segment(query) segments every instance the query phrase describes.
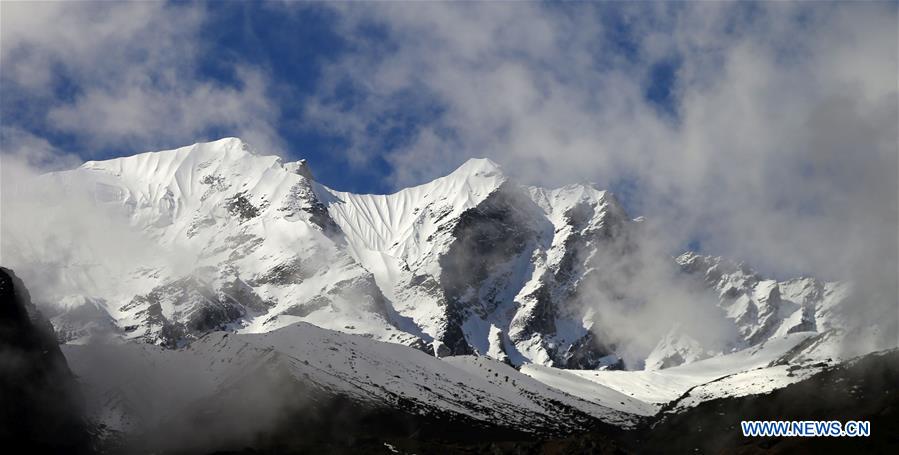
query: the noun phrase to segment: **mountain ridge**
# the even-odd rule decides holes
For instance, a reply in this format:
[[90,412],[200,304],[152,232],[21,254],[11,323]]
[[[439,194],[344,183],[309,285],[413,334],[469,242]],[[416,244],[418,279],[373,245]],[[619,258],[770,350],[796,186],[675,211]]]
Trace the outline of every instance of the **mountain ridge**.
[[775,282],[693,253],[676,258],[658,258],[671,282],[715,302],[706,312],[716,324],[735,325],[733,337],[711,346],[675,325],[637,356],[623,351],[622,340],[608,332],[607,316],[640,307],[657,296],[640,294],[647,268],[639,219],[632,220],[613,194],[586,183],[550,189],[522,185],[503,175],[501,166],[488,159],[472,159],[434,181],[383,195],[362,195],[334,190],[314,180],[308,163],[263,155],[236,137],[103,161],[91,161],[74,170],[48,174],[42,178],[67,189],[86,191],[94,203],[118,212],[153,245],[158,245],[158,255],[134,270],[112,272],[113,277],[88,276],[84,281],[113,283],[97,293],[62,297],[104,308],[108,314],[86,323],[71,315],[76,308],[55,308],[56,320],[71,333],[89,338],[98,326],[114,321],[113,335],[177,348],[213,329],[247,333],[266,332],[300,321],[416,347],[436,355],[481,354],[518,366],[531,363],[564,368],[664,368],[744,348],[793,331],[838,331],[840,322],[830,316],[849,292],[838,285],[814,281]]

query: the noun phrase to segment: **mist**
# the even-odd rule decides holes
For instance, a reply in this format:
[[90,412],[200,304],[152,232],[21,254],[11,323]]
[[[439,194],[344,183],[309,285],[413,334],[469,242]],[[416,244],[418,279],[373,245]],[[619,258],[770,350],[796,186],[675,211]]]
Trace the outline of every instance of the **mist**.
[[86,184],[68,176],[51,172],[39,162],[25,159],[27,155],[6,153],[0,156],[2,220],[0,224],[0,263],[15,270],[32,289],[35,304],[51,309],[67,296],[116,297],[122,288],[121,271],[136,271],[141,268],[171,267],[176,273],[189,271],[194,260],[193,252],[167,248],[146,236],[139,226],[131,225],[130,214],[118,201],[107,201],[98,193],[101,189]]
[[712,355],[730,352],[734,349],[743,347],[735,324],[718,306],[718,296],[703,283],[702,278],[687,276],[667,251],[659,236],[641,222],[603,242],[587,263],[592,270],[578,286],[578,292],[571,304],[592,316],[593,325],[592,330],[604,343],[615,347],[615,353],[623,360],[625,369],[634,370],[643,369],[648,358],[661,341],[669,337],[698,344],[701,348],[695,360]]
[[264,357],[258,361],[240,366],[239,371],[230,371],[189,350],[175,351],[148,345],[124,344],[110,344],[101,342],[80,346],[70,346],[63,349],[69,361],[76,365],[89,406],[87,412],[90,417],[103,417],[114,425],[106,436],[107,449],[124,453],[184,453],[207,452],[251,445],[262,435],[276,431],[290,417],[304,416],[311,422],[321,417],[316,406],[326,404],[329,397],[296,379],[273,359]]

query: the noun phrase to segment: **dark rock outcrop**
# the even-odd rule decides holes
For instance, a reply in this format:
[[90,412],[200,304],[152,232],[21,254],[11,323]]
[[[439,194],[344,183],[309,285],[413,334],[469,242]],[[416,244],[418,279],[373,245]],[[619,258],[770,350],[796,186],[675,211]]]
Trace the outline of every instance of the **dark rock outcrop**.
[[253,218],[259,215],[259,208],[252,204],[248,197],[247,193],[244,191],[236,194],[226,200],[226,207],[231,215],[239,217],[243,221]]
[[0,268],[0,402],[0,443],[5,450],[16,448],[24,453],[56,453],[77,454],[90,452],[90,440],[87,423],[82,416],[82,404],[75,380],[58,345],[52,326],[33,306],[28,292],[22,282],[11,270]]
[[514,187],[501,186],[479,205],[464,212],[453,230],[454,241],[449,250],[439,261],[443,271],[439,281],[445,295],[447,319],[446,327],[441,341],[448,347],[453,355],[470,354],[475,352],[465,339],[461,326],[467,316],[466,312],[473,308],[489,312],[498,302],[479,301],[479,289],[491,272],[502,264],[521,254],[535,235],[526,209],[534,203]]
[[[208,284],[192,276],[189,276],[155,288],[149,294],[137,296],[124,306],[123,310],[147,304],[147,308],[138,313],[147,328],[162,327],[158,333],[148,329],[145,341],[171,348],[176,348],[213,330],[220,330],[226,325],[236,321],[246,314],[248,308],[266,306],[256,294],[249,295],[248,287],[236,287],[235,282],[228,282],[219,293]],[[171,317],[166,317],[162,310],[162,302],[166,302],[172,307],[175,314]],[[242,292],[228,294],[238,289]]]

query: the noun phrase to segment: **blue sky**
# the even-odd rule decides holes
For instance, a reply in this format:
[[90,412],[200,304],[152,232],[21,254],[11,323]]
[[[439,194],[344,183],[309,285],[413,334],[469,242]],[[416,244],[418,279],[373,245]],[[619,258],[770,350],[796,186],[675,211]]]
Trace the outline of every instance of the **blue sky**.
[[319,180],[337,189],[361,192],[387,192],[442,176],[470,157],[490,157],[521,182],[551,186],[587,181],[617,192],[633,215],[646,215],[650,227],[675,250],[688,245],[739,258],[776,273],[816,273],[829,277],[895,250],[896,235],[897,9],[896,2],[740,2],[476,3],[144,2],[122,3],[63,2],[1,3],[0,12],[0,150],[4,159],[22,159],[39,171],[77,166],[82,161],[176,147],[226,136],[240,136],[261,151],[309,160]]

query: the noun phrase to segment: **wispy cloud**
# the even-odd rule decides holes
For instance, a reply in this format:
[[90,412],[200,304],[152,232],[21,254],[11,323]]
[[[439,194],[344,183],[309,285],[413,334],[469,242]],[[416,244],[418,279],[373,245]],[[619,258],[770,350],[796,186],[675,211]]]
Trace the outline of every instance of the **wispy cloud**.
[[[208,77],[199,66],[199,56],[209,48],[200,33],[209,13],[203,4],[176,4],[161,2],[133,2],[112,4],[103,2],[22,2],[4,4],[2,10],[2,35],[0,53],[4,96],[21,98],[29,108],[26,128],[42,127],[47,133],[69,135],[81,144],[80,154],[88,158],[96,150],[120,147],[126,150],[140,150],[163,143],[174,146],[196,142],[213,134],[241,135],[263,150],[278,152],[283,145],[274,129],[280,110],[267,93],[267,75],[264,70],[235,61],[230,65],[234,80],[228,83]],[[4,127],[19,124],[22,113],[4,110]],[[4,149],[16,148],[15,136],[4,134]]]

